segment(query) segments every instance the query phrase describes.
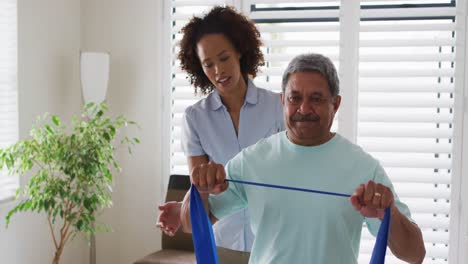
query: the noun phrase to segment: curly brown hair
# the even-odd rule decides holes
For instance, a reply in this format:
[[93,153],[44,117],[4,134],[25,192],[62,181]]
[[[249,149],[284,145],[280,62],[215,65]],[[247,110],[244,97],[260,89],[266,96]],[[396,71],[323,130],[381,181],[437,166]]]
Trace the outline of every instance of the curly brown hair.
[[214,89],[214,85],[210,81],[204,73],[203,69],[196,51],[197,44],[204,35],[221,33],[232,43],[241,56],[240,63],[241,73],[245,80],[250,76],[255,77],[258,71],[259,66],[264,65],[264,59],[263,54],[260,49],[262,43],[260,39],[260,34],[253,21],[238,12],[232,7],[228,6],[224,7],[220,6],[215,6],[203,17],[193,17],[181,30],[183,37],[179,44],[180,50],[178,57],[181,62],[181,66],[182,70],[186,71],[191,84],[195,87],[195,94],[199,88],[202,94],[208,94]]

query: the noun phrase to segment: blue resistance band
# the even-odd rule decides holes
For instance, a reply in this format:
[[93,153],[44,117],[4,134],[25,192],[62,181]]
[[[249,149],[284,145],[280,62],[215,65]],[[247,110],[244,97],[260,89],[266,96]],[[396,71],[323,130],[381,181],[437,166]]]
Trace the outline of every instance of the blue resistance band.
[[[192,228],[192,239],[193,239],[197,263],[215,264],[219,263],[210,219],[207,215],[198,191],[192,183],[190,202],[190,212]],[[390,208],[386,208],[384,217],[381,223],[376,240],[371,259],[370,264],[385,264],[385,259],[388,239],[390,220]],[[273,188],[283,189],[328,195],[344,197],[351,197],[351,195],[339,193],[292,187],[253,182],[227,179],[224,181],[229,182]]]
[[216,248],[211,222],[206,212],[204,207],[203,202],[196,187],[192,184],[190,192],[190,214],[192,230],[192,238],[197,261],[197,263],[215,264],[219,264]]

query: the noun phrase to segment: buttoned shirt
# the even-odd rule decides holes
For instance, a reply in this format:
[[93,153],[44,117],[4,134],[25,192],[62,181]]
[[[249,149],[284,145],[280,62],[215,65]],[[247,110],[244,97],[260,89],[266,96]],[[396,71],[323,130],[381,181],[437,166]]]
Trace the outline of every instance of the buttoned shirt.
[[[243,149],[254,144],[259,140],[284,130],[283,112],[279,94],[257,87],[249,80],[245,100],[240,112],[237,136],[231,117],[221,99],[216,89],[206,97],[186,109],[182,123],[182,148],[187,157],[207,155],[209,160],[224,165]],[[249,213],[245,208],[219,221],[213,227],[217,246],[242,251],[250,251],[253,243],[254,237],[251,230]]]

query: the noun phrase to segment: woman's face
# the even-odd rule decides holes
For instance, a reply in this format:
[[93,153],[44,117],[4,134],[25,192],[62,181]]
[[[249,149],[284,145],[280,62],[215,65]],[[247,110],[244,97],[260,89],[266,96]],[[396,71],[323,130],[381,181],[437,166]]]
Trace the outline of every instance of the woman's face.
[[203,36],[197,44],[197,53],[204,72],[210,81],[222,95],[234,91],[241,81],[243,82],[240,66],[240,55],[239,53],[228,39],[222,34],[208,34]]

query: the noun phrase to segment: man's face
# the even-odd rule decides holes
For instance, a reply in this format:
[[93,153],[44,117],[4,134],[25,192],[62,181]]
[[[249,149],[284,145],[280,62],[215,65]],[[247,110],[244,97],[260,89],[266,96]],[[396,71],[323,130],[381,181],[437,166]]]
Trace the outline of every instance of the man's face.
[[324,143],[331,139],[332,135],[330,131],[335,114],[339,107],[341,100],[340,96],[332,97],[327,80],[318,72],[312,71],[310,72],[299,72],[291,74],[284,94],[281,95],[288,138],[294,143],[299,145],[312,146],[319,145]]

